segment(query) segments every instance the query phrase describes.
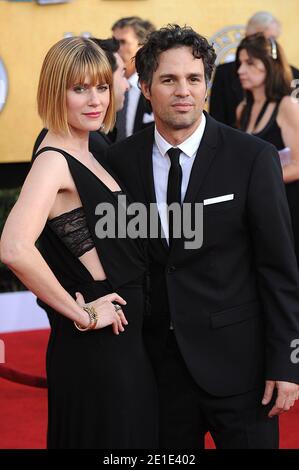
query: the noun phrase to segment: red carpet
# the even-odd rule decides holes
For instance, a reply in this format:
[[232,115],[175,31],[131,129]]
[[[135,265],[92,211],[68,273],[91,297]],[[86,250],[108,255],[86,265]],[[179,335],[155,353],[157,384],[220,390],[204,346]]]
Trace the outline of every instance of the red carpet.
[[[46,447],[47,408],[47,389],[14,383],[0,377],[0,420],[1,426],[0,449],[41,449]],[[46,329],[40,331],[0,334],[0,339],[5,341],[6,361],[5,366],[31,376],[45,377],[45,351],[49,333]],[[295,408],[281,416],[280,424],[281,435],[280,448],[291,448],[299,449],[299,402]],[[206,439],[206,448],[214,448],[213,442],[209,434]]]
[[[16,449],[45,448],[46,444],[47,408],[47,390],[19,384],[0,378],[0,394],[1,398],[0,415],[1,428],[0,443],[0,448],[5,449]],[[48,329],[47,330],[0,334],[0,338],[5,342],[5,366],[29,374],[45,377],[45,351],[49,333]]]

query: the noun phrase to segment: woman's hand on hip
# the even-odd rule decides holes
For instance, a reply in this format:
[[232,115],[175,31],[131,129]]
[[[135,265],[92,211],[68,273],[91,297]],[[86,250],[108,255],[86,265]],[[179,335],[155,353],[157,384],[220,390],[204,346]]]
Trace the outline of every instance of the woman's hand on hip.
[[118,335],[119,333],[124,331],[124,325],[128,325],[128,322],[122,310],[121,306],[126,305],[126,301],[120,296],[116,293],[112,293],[99,298],[89,303],[85,303],[84,297],[81,293],[77,292],[76,295],[76,303],[82,307],[93,307],[96,311],[98,315],[98,319],[96,324],[95,329],[100,329],[105,327],[111,325],[114,333]]

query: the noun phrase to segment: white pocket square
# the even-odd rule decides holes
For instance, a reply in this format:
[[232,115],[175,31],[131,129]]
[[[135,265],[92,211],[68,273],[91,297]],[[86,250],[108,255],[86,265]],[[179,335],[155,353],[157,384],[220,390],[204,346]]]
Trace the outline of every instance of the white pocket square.
[[217,203],[229,201],[234,199],[234,194],[227,194],[229,195],[225,195],[211,198],[207,199],[206,198],[203,202],[204,205],[209,205]]

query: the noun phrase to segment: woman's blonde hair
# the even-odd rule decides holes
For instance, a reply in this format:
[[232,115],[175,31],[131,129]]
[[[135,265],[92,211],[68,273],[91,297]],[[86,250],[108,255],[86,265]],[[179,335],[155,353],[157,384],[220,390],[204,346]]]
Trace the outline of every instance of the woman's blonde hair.
[[90,77],[91,85],[104,84],[108,84],[110,92],[110,102],[103,123],[103,129],[106,134],[113,128],[115,121],[115,106],[113,88],[113,81],[111,68],[108,60],[103,50],[91,40],[80,37],[72,37],[63,39],[54,44],[48,52],[44,60],[41,70],[37,94],[38,112],[42,120],[45,127],[52,130],[56,133],[69,133],[70,131],[67,119],[67,107],[66,94],[67,90],[75,84],[81,83],[83,84],[87,75]]

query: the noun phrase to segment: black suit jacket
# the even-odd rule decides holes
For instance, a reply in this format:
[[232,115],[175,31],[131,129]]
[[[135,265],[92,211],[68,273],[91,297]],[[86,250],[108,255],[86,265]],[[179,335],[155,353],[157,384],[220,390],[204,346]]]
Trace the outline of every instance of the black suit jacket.
[[134,122],[133,133],[135,133],[143,129],[149,125],[149,124],[143,122],[145,113],[146,114],[151,114],[151,111],[149,105],[144,97],[142,93],[141,92],[139,99],[136,111]]
[[[188,369],[200,387],[215,395],[224,396],[242,393],[262,384],[265,379],[299,382],[299,366],[290,361],[290,342],[295,338],[299,338],[299,283],[297,266],[293,245],[290,219],[277,151],[272,145],[219,123],[206,114],[207,121],[205,131],[194,162],[184,203],[193,203],[224,195],[233,194],[234,198],[228,201],[204,206],[203,223],[203,246],[195,250],[184,248],[184,239],[176,239],[170,251],[164,239],[149,239],[152,311],[150,316],[145,318],[145,336],[153,362],[159,361],[168,333],[170,312],[177,340]],[[155,202],[152,161],[154,134],[153,125],[107,150],[107,161],[125,185],[135,200],[145,203]]]
[[[209,110],[211,116],[217,120],[233,127],[236,125],[236,108],[243,98],[243,92],[239,78],[236,72],[236,62],[231,62],[218,65],[216,69],[211,90]],[[294,78],[299,78],[299,70],[291,66],[292,72]]]
[[[133,126],[133,130],[132,135],[139,131],[149,126],[153,122],[144,122],[145,115],[151,115],[152,111],[150,106],[145,98],[141,92],[140,94],[135,113]],[[124,128],[122,133],[118,134],[117,129],[117,125],[123,126],[125,122],[119,123],[117,117],[115,133],[113,143],[117,141],[119,142],[125,139],[121,136],[124,135]],[[120,113],[127,113],[127,109],[125,112],[124,108]],[[123,115],[120,120],[124,119]]]

